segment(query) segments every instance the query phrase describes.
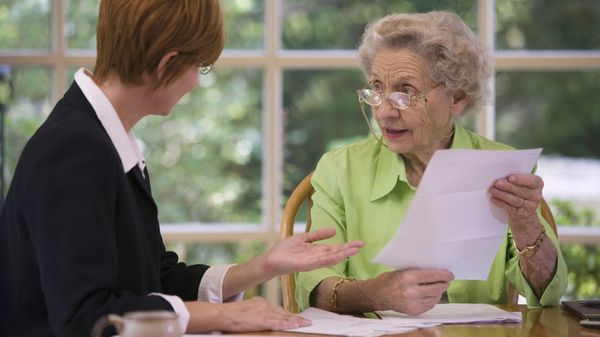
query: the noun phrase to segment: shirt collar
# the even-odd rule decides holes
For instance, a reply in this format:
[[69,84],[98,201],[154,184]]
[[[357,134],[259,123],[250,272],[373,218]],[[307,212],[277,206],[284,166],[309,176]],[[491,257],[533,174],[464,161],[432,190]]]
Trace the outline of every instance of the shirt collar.
[[390,193],[394,188],[399,180],[408,183],[406,173],[405,165],[403,159],[403,157],[393,152],[387,147],[379,144],[379,150],[378,161],[376,167],[376,173],[370,197],[370,201],[376,200]]
[[[405,164],[402,156],[395,153],[385,146],[379,144],[379,152],[378,161],[376,167],[376,173],[370,197],[370,201],[374,201],[389,194],[395,187],[399,180],[409,185],[407,178]],[[454,127],[454,135],[450,148],[472,148],[473,146],[467,131],[463,127],[456,123]]]
[[91,105],[117,151],[121,160],[123,166],[124,172],[130,171],[133,167],[137,165],[143,174],[145,166],[145,160],[141,152],[136,140],[131,131],[127,132],[118,116],[116,111],[107,97],[91,78],[91,72],[81,67],[74,76],[76,82]]

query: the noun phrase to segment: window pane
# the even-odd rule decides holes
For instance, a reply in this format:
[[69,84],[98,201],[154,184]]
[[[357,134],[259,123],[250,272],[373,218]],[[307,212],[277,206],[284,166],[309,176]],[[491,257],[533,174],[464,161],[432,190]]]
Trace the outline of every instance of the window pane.
[[[263,47],[263,37],[264,31],[263,26],[264,1],[258,0],[239,0],[237,1],[224,1],[220,3],[224,12],[227,30],[227,43],[226,48],[231,49],[258,49]],[[96,43],[95,37],[99,0],[68,0],[67,13],[67,22],[65,26],[65,33],[67,37],[69,49],[96,49]]]
[[561,250],[568,266],[568,280],[569,284],[564,297],[567,299],[598,299],[600,296],[600,248],[596,245],[568,244],[570,245],[562,244]]
[[600,95],[600,72],[595,71],[587,72],[566,72],[544,73],[502,72],[498,74],[496,81],[497,94],[496,101],[497,105],[496,130],[498,140],[519,148],[544,147],[543,155],[538,164],[538,174],[545,180],[544,195],[546,199],[550,200],[555,209],[563,208],[564,213],[577,212],[591,212],[589,216],[570,220],[582,223],[569,222],[560,224],[590,225],[599,223],[593,221],[600,215],[600,144],[598,140],[598,130],[600,130]]
[[261,218],[261,171],[262,155],[261,104],[262,72],[255,70],[234,70],[218,69],[201,78],[201,87],[183,97],[169,117],[146,117],[133,130],[142,141],[150,175],[152,179],[153,193],[160,210],[159,215],[161,223],[170,222],[259,222]]
[[51,73],[49,69],[41,67],[28,67],[24,66],[12,67],[4,65],[0,65],[5,80],[0,82],[0,103],[7,107],[4,119],[5,127],[5,151],[6,159],[4,175],[5,179],[4,193],[6,193],[20,154],[26,142],[40,125],[50,111],[50,95]]
[[0,4],[0,50],[15,49],[44,49],[49,50],[51,45],[50,30],[50,1],[46,0],[3,0]]
[[366,138],[369,134],[369,130],[362,116],[355,90],[364,85],[365,81],[361,72],[357,70],[313,71],[306,71],[288,71],[284,73],[285,146],[284,187],[284,196],[289,196],[294,187],[298,184],[305,175],[314,170],[319,159],[324,152],[347,143]]
[[[205,242],[199,243],[186,243],[181,252],[178,246],[174,243],[165,242],[167,250],[174,251],[180,256],[180,260],[188,264],[203,264],[208,265],[240,263],[247,261],[263,252],[267,249],[267,245],[263,242],[259,242],[246,240],[223,243],[209,243]],[[261,284],[255,287],[244,290],[244,298],[248,299],[257,296],[265,296],[265,284]]]
[[68,0],[66,6],[67,10],[66,17],[67,22],[66,22],[64,27],[69,49],[96,49],[96,28],[99,4],[99,0]]
[[531,0],[527,1],[517,0],[496,0],[496,49],[600,49],[600,41],[600,1],[594,0],[564,1]]
[[224,14],[227,31],[227,38],[226,49],[259,49],[263,48],[264,44],[263,40],[264,30],[263,18],[264,14],[264,0],[231,0],[220,2]]
[[283,48],[290,49],[355,49],[358,45],[366,24],[375,19],[394,12],[423,12],[435,10],[450,10],[461,16],[471,28],[475,28],[476,16],[476,0],[463,0],[455,1],[433,0],[424,1],[420,0],[405,1],[389,0],[375,1],[353,0],[330,0],[326,1],[308,0],[284,0],[282,20],[283,32],[282,42]]

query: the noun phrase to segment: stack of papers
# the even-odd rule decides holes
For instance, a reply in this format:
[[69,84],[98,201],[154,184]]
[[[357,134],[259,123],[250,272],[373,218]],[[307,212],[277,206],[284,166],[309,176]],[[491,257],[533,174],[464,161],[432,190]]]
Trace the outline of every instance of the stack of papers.
[[286,330],[288,331],[317,334],[352,336],[363,336],[368,337],[381,336],[387,334],[408,332],[420,328],[432,327],[439,324],[401,322],[403,323],[389,322],[377,319],[361,318],[349,315],[342,315],[310,307],[300,314],[300,315],[311,320],[312,324],[310,326]]
[[411,316],[393,311],[384,311],[379,313],[384,321],[391,322],[397,324],[408,323],[412,324],[417,323],[454,324],[496,323],[519,323],[523,320],[521,312],[508,312],[488,304],[474,304],[452,303],[450,304],[439,304],[429,311],[418,316]]
[[352,336],[379,336],[387,334],[403,333],[421,328],[426,328],[443,324],[500,323],[519,323],[523,320],[520,312],[514,313],[508,312],[488,304],[438,304],[433,309],[419,316],[411,316],[391,311],[378,312],[382,318],[381,320],[365,318],[360,318],[348,315],[341,315],[310,307],[299,315],[312,320],[311,326],[287,330],[296,332]]

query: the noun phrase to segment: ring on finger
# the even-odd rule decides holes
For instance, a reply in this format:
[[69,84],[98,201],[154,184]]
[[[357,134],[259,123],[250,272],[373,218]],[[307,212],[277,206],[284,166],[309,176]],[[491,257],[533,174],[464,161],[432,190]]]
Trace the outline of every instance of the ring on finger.
[[526,203],[526,199],[524,198],[523,197],[521,205],[518,207],[516,208],[519,210],[524,208]]

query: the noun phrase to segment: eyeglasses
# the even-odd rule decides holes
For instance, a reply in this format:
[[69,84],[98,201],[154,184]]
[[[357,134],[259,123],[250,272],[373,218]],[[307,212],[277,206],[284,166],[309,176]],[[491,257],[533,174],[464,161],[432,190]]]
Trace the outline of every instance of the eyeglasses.
[[[400,110],[404,110],[410,107],[413,103],[422,99],[427,103],[427,99],[426,95],[431,91],[442,84],[440,82],[432,87],[426,90],[419,95],[410,95],[406,93],[400,92],[391,92],[387,98],[392,106]],[[373,107],[376,107],[382,104],[384,98],[383,93],[378,92],[372,89],[365,88],[357,90],[358,97],[360,102],[363,102]]]
[[[364,103],[374,107],[381,105],[383,101],[383,94],[371,89],[365,88],[357,90],[357,92],[362,114],[365,119],[371,133],[380,144],[387,147],[387,144],[383,143],[384,136],[378,136],[373,127],[369,118],[364,109]],[[411,95],[400,92],[392,92],[387,98],[392,106],[403,111],[412,105],[411,104],[422,99],[424,99],[427,103],[427,99],[426,95],[431,91],[443,83],[439,83],[426,90],[421,95]]]
[[213,65],[206,65],[204,66],[200,66],[199,65],[198,70],[201,75],[206,75],[213,70]]

